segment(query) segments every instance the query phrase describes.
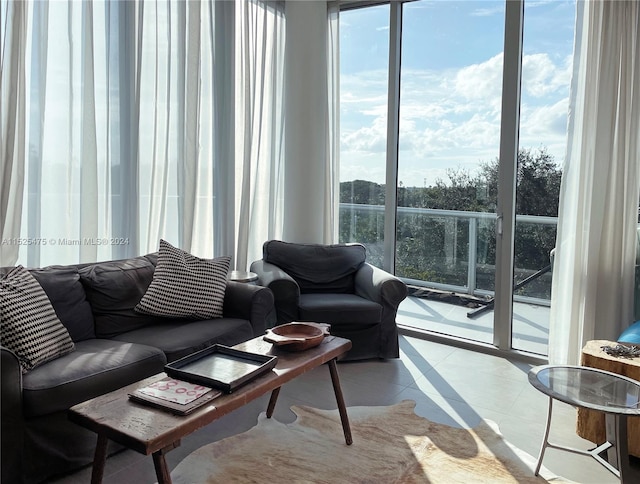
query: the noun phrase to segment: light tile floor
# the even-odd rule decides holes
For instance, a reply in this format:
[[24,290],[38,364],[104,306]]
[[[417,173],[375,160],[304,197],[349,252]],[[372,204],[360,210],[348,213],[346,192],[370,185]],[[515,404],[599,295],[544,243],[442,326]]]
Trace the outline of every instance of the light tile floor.
[[[527,375],[530,364],[402,335],[400,359],[384,361],[345,362],[337,365],[347,406],[368,405],[387,405],[407,399],[417,401],[416,412],[420,415],[441,423],[469,428],[477,425],[481,419],[490,419],[497,423],[506,440],[537,458],[544,428],[548,398],[528,384]],[[171,469],[190,453],[205,444],[247,430],[256,424],[258,414],[266,409],[267,400],[265,396],[183,439],[182,445],[166,456]],[[283,387],[274,416],[281,421],[290,423],[295,416],[289,409],[291,405],[301,404],[324,408],[337,408],[327,368],[322,367],[311,371]],[[605,484],[618,482],[616,478],[591,458],[549,449],[543,463],[551,472],[579,483]],[[108,458],[104,482],[118,484],[143,484],[156,482],[151,458],[128,450]],[[563,404],[554,405],[554,417],[551,438],[558,443],[584,449],[594,446],[575,435],[575,410]],[[53,482],[60,484],[88,483],[90,479],[90,467]]]

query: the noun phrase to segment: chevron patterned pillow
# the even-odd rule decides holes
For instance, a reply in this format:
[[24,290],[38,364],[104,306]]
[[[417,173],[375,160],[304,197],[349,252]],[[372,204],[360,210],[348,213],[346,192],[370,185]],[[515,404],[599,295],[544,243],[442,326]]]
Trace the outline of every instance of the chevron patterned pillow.
[[158,259],[151,284],[142,298],[134,309],[140,313],[171,317],[183,317],[195,319],[203,319],[220,318],[223,314],[223,304],[231,258],[227,256],[210,259],[199,258],[173,246],[164,240],[160,240],[160,245]]
[[0,336],[1,344],[15,353],[18,357],[22,372],[25,373],[39,365],[70,352],[74,349],[74,344],[66,328],[58,318],[48,297],[36,279],[23,267],[19,265],[12,269],[4,278],[0,279]]

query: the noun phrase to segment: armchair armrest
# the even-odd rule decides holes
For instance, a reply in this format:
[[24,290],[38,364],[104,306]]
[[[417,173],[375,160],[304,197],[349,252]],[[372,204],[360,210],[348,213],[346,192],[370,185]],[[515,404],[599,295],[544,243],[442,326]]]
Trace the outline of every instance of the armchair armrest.
[[273,293],[275,303],[277,319],[277,324],[284,324],[298,319],[298,307],[300,295],[300,290],[299,286],[291,276],[277,266],[259,259],[251,264],[250,271],[256,273],[259,279],[259,284],[269,288]]
[[23,445],[24,422],[22,408],[22,375],[17,356],[7,348],[0,346],[0,367],[1,375],[0,380],[1,400],[0,404],[1,414],[0,428],[1,438],[1,474],[0,481],[5,482],[20,482],[22,465],[21,461]]
[[385,350],[380,356],[384,358],[397,358],[399,354],[398,332],[396,322],[396,317],[399,304],[405,299],[408,293],[406,284],[398,278],[383,270],[366,263],[355,274],[355,291],[357,295],[378,302],[382,306],[381,329],[381,347]]
[[270,289],[260,286],[231,281],[229,281],[226,288],[223,309],[223,313],[225,317],[239,318],[249,320],[253,329],[254,336],[264,334],[267,328],[272,326],[273,322],[274,304],[274,296]]
[[394,313],[398,306],[406,297],[408,293],[407,288],[405,283],[395,276],[366,262],[355,274],[355,291],[357,295],[379,303],[393,309]]

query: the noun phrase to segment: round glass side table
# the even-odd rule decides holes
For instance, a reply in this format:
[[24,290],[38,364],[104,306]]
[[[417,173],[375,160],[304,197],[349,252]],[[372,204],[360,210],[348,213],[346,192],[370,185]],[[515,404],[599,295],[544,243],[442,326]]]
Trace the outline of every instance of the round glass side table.
[[[535,472],[537,477],[541,466],[545,451],[548,447],[591,456],[615,475],[624,483],[640,483],[640,474],[630,466],[628,455],[627,424],[627,416],[640,416],[640,382],[617,374],[589,367],[566,365],[543,365],[531,369],[528,374],[529,382],[537,389],[549,397],[548,414],[544,436]],[[606,425],[606,441],[594,449],[584,450],[549,443],[549,434],[554,400],[558,400],[572,406],[590,409],[605,413]],[[606,459],[601,456],[606,451]]]
[[258,278],[257,274],[253,272],[245,271],[231,270],[228,279],[232,281],[251,284],[257,284]]

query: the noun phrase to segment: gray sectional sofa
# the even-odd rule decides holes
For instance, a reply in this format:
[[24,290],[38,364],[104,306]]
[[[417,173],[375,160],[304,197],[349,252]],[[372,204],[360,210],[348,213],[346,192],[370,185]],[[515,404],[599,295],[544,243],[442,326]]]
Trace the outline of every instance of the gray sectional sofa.
[[[96,441],[96,435],[68,421],[67,410],[73,405],[129,384],[162,371],[165,364],[215,343],[233,345],[261,334],[275,321],[269,321],[269,315],[274,313],[273,293],[268,288],[228,281],[224,293],[223,314],[221,318],[202,320],[166,317],[142,314],[134,309],[152,281],[158,258],[157,253],[128,259],[88,264],[49,267],[29,270],[45,291],[59,319],[67,329],[73,343],[73,350],[23,373],[15,353],[4,347],[0,347],[1,388],[1,481],[8,483],[28,483],[43,482],[51,477],[91,463]],[[1,268],[0,277],[9,272],[12,268]]]

